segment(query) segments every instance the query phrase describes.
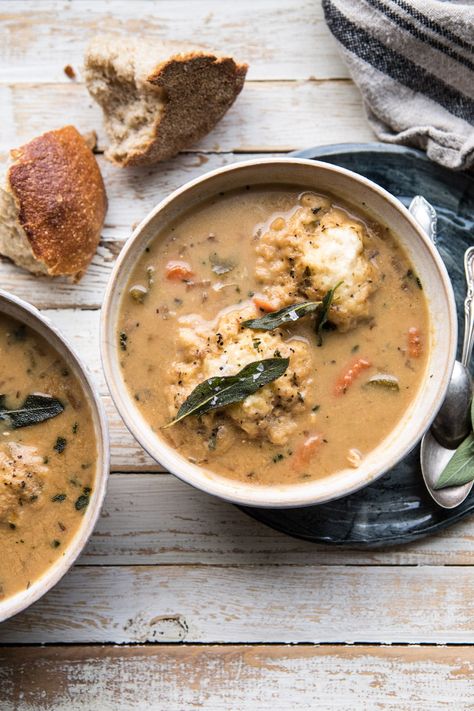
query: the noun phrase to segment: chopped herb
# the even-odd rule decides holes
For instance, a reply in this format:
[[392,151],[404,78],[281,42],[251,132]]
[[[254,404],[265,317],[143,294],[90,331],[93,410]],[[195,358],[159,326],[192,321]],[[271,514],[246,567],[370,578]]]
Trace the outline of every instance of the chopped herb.
[[420,290],[423,290],[423,287],[421,281],[418,276],[418,275],[414,273],[412,269],[408,269],[405,276],[409,279],[414,280],[417,286]]
[[23,324],[21,324],[14,330],[13,335],[15,340],[19,342],[22,342],[26,340],[27,332],[26,326]]
[[312,407],[312,411],[315,412],[319,411],[320,407],[320,406],[321,405],[317,404]]
[[62,454],[63,453],[65,449],[67,444],[67,440],[64,437],[58,436],[55,444],[53,448],[58,454]]
[[16,524],[15,524],[11,522],[9,522],[9,528],[12,530],[16,530]]
[[272,459],[274,463],[276,463],[284,459],[284,455],[282,453],[278,453],[274,455]]
[[217,443],[218,427],[214,427],[212,431],[208,441],[208,449],[212,451],[216,450]]
[[125,332],[121,332],[119,336],[120,349],[123,351],[127,351],[127,346],[128,336]]
[[51,544],[52,547],[54,548],[58,548],[61,544],[59,540],[55,539],[54,539]]
[[75,503],[75,508],[78,512],[84,509],[88,506],[90,498],[88,493],[84,493],[86,494],[81,494],[77,499]]
[[356,353],[359,349],[361,347],[357,344],[353,346],[351,350],[352,353]]
[[79,427],[79,425],[76,421],[72,426],[72,432],[74,435],[77,434]]
[[65,499],[66,501],[67,495],[64,493],[59,493],[55,495],[54,495],[51,500],[53,502],[63,502]]

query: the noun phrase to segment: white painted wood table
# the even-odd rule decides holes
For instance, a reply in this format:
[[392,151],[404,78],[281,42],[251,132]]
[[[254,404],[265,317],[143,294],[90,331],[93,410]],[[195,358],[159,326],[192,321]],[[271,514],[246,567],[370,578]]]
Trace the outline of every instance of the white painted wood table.
[[[149,171],[119,170],[98,156],[111,200],[101,245],[90,269],[79,285],[33,277],[0,260],[0,285],[39,306],[66,334],[93,371],[109,415],[112,438],[112,470],[104,511],[92,538],[77,566],[44,599],[0,628],[0,711],[184,709],[284,711],[293,707],[327,709],[474,709],[474,521],[468,520],[440,535],[409,546],[374,552],[331,550],[284,537],[256,523],[234,508],[190,488],[162,470],[140,448],[126,430],[109,398],[100,366],[97,335],[100,303],[113,262],[136,222],[170,191],[209,169],[260,154],[278,154],[316,144],[372,140],[357,90],[350,81],[323,21],[319,1],[263,0],[181,0],[145,1],[72,0],[0,1],[0,149],[3,162],[9,150],[41,132],[72,122],[82,131],[98,130],[100,152],[105,142],[100,114],[79,79],[84,44],[95,30],[142,32],[161,39],[200,42],[250,62],[248,81],[236,104],[209,137],[174,160]],[[62,71],[66,63],[78,70],[78,80],[72,82]]]

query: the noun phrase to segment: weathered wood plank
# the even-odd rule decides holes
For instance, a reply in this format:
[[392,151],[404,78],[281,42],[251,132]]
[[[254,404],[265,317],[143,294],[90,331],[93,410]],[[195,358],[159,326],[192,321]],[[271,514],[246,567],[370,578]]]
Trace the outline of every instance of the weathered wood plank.
[[406,647],[262,646],[255,648],[244,646],[162,646],[140,647],[104,647],[10,648],[0,652],[0,683],[5,711],[90,711],[90,709],[132,711],[204,708],[208,711],[250,708],[254,711],[286,711],[291,708],[363,711],[370,709],[406,711],[437,711],[443,709],[472,710],[472,679],[474,672],[474,649],[470,647],[440,648]]
[[467,520],[439,535],[430,537],[408,546],[400,546],[383,550],[348,550],[316,545],[285,536],[253,520],[234,506],[190,487],[171,475],[137,474],[128,473],[110,476],[104,509],[93,535],[79,563],[97,565],[176,564],[229,564],[342,565],[417,565],[472,565],[474,561],[474,520]]
[[[235,104],[209,135],[193,147],[193,151],[218,152],[243,151],[247,152],[291,150],[317,144],[372,140],[373,136],[364,114],[360,94],[350,80],[338,81],[278,82],[248,82]],[[100,109],[90,97],[84,86],[78,83],[63,84],[41,84],[5,85],[1,87],[0,98],[3,113],[14,118],[13,123],[3,124],[0,139],[0,149],[4,152],[49,129],[71,123],[84,132],[96,129],[99,137],[99,150],[106,145]]]
[[176,42],[198,44],[216,51],[224,52],[250,64],[249,78],[261,80],[276,79],[306,79],[312,76],[321,79],[347,77],[347,71],[339,57],[336,46],[325,25],[321,5],[310,0],[290,4],[284,0],[261,1],[245,0],[235,3],[208,0],[197,3],[193,0],[147,0],[121,1],[92,0],[78,2],[52,1],[47,2],[2,0],[0,16],[3,32],[0,54],[0,81],[31,82],[69,82],[62,69],[69,63],[79,74],[83,59],[84,49],[90,37],[99,32],[126,33],[143,35],[169,43],[171,53]]
[[111,465],[112,471],[163,471],[163,467],[152,460],[133,437],[125,426],[110,396],[103,396],[103,400],[109,425],[111,448]]
[[285,565],[257,566],[175,566],[76,567],[41,601],[0,627],[0,643],[142,643],[146,642],[233,643],[339,643],[344,642],[391,643],[473,643],[473,603],[474,567],[311,566]]

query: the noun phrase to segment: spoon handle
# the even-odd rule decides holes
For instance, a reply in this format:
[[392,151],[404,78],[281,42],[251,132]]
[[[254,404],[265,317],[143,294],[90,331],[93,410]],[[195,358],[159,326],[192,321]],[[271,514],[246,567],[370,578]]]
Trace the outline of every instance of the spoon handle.
[[465,309],[465,334],[461,362],[468,368],[471,359],[474,342],[474,245],[466,250],[464,258],[465,273],[467,288],[467,294],[464,305]]
[[422,195],[416,195],[411,202],[408,209],[411,214],[426,233],[432,242],[436,245],[437,231],[437,214],[435,209]]

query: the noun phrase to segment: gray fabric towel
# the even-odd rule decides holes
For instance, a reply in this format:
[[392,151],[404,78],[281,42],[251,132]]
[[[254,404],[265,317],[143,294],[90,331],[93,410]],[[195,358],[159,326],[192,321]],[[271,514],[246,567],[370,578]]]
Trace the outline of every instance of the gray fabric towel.
[[377,136],[382,141],[405,144],[424,149],[432,160],[453,169],[464,169],[474,165],[474,2],[461,4],[436,0],[322,0],[327,24],[339,45],[342,56],[362,94],[369,121]]

